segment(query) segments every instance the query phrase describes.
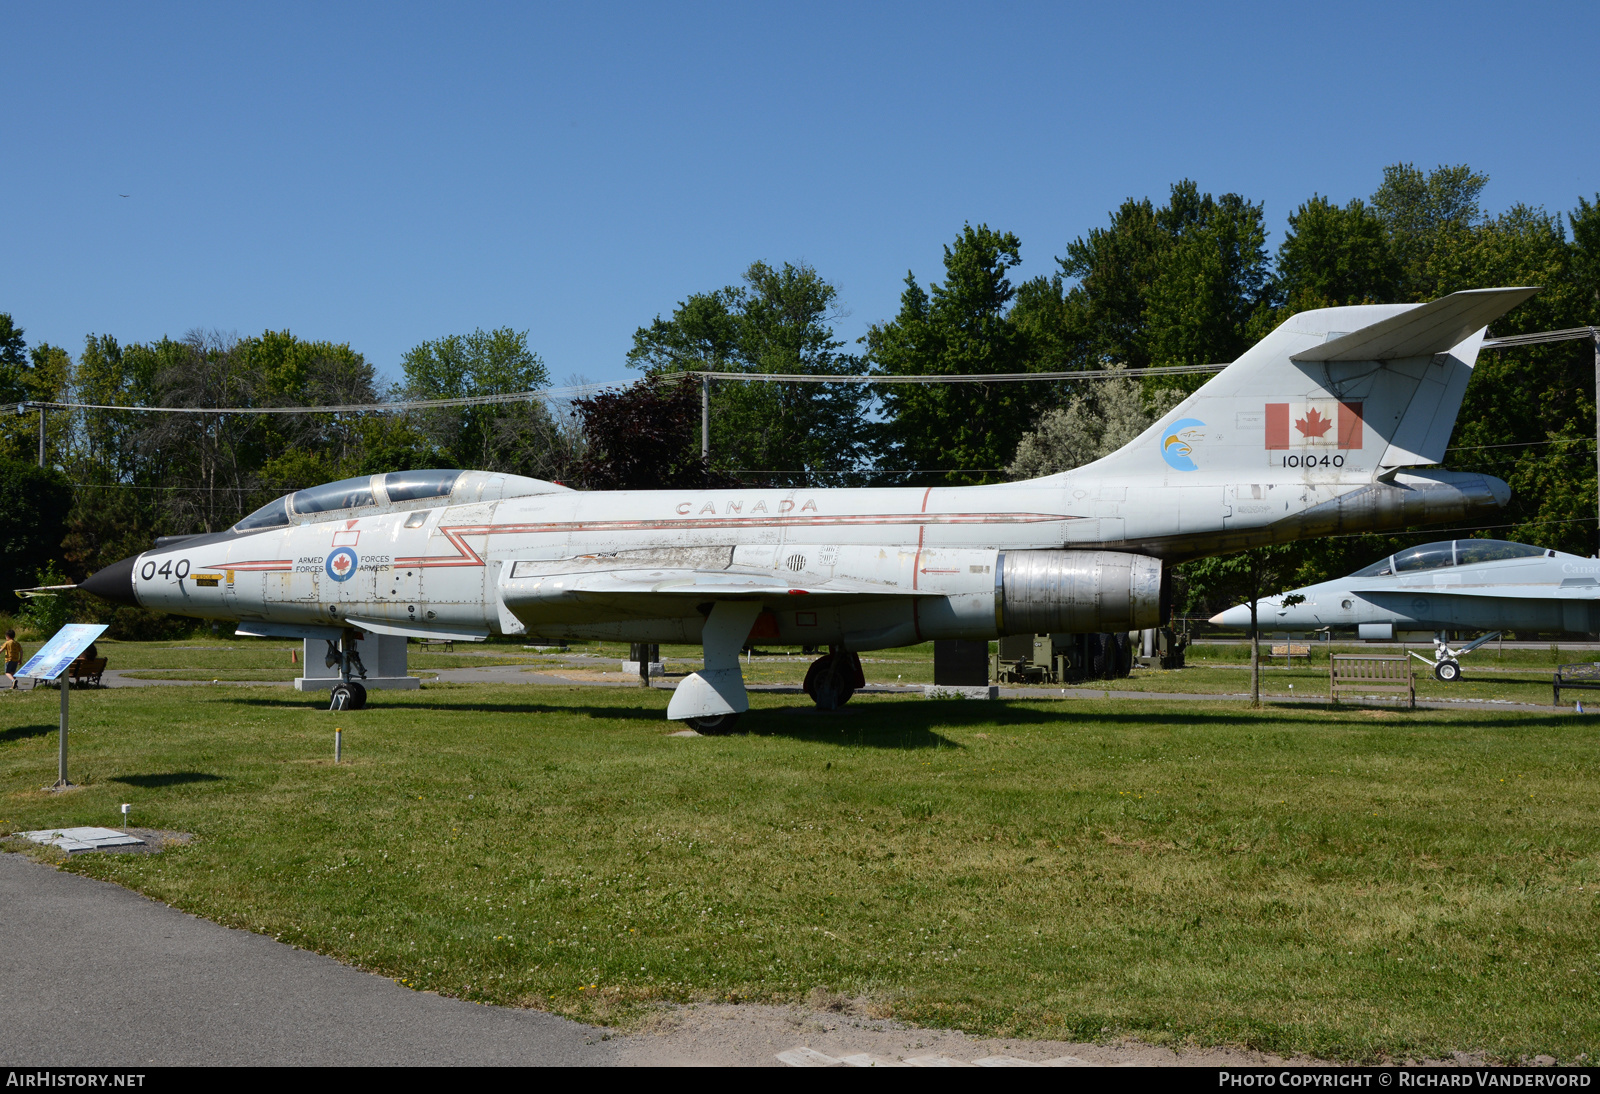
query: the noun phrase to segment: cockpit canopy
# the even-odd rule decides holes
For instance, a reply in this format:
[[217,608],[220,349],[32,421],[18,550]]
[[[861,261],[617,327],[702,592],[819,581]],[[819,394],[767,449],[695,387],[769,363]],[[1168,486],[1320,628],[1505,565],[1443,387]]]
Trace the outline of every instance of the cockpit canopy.
[[542,480],[477,471],[433,469],[404,471],[353,478],[315,486],[275,500],[239,521],[232,530],[241,534],[327,519],[332,514],[343,514],[359,511],[382,512],[405,508],[430,508],[442,505],[495,500],[566,491],[566,487]]
[[1513,542],[1488,539],[1469,539],[1437,542],[1414,547],[1380,560],[1354,573],[1353,577],[1386,576],[1509,559],[1539,557],[1548,553],[1546,549]]

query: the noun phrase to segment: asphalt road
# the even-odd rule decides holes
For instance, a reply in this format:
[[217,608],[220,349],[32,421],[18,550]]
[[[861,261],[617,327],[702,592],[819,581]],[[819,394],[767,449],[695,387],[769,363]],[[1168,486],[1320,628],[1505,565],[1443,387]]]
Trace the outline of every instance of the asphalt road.
[[604,1065],[618,1062],[618,1043],[601,1039],[602,1031],[543,1013],[484,1006],[418,992],[259,935],[218,926],[116,886],[56,870],[14,854],[0,854],[0,1062],[24,1066],[240,1065]]

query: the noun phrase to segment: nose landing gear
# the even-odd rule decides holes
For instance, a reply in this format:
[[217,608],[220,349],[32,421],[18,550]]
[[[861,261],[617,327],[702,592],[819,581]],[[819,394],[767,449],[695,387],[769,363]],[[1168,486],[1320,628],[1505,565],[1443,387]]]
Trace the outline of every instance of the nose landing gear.
[[363,680],[367,674],[359,655],[354,648],[355,634],[354,630],[346,630],[338,642],[328,641],[328,650],[325,663],[330,667],[337,665],[340,671],[340,682],[332,686],[329,711],[352,711],[364,709],[367,701],[367,691],[364,685],[351,677],[352,666]]
[[364,685],[357,681],[335,684],[332,690],[329,709],[333,711],[360,710],[366,705],[367,693]]

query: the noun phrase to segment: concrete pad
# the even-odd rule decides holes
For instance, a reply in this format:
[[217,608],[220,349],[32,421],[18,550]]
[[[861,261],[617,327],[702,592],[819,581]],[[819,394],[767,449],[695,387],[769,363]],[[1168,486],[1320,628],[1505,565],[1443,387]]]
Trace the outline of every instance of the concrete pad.
[[105,848],[143,844],[143,840],[119,831],[100,827],[73,827],[61,829],[49,829],[18,833],[20,837],[39,844],[55,846],[69,853],[101,850]]
[[808,1047],[800,1047],[777,1054],[777,1059],[786,1066],[793,1067],[839,1067],[848,1066],[840,1059],[823,1054]]

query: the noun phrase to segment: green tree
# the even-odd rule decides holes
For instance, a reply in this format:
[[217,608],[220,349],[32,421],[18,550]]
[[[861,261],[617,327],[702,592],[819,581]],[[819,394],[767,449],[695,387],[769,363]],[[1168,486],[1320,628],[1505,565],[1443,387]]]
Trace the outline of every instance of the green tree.
[[1363,303],[1391,303],[1397,298],[1399,279],[1399,263],[1383,220],[1362,199],[1354,199],[1342,207],[1317,194],[1289,216],[1287,233],[1277,252],[1276,277],[1283,317],[1303,310]]
[[23,329],[15,325],[10,314],[0,312],[0,399],[7,403],[15,403],[25,398],[25,390],[21,381],[21,372],[26,366],[26,343]]
[[1388,231],[1399,270],[1399,293],[1403,298],[1420,302],[1439,295],[1444,276],[1437,263],[1468,243],[1483,214],[1478,200],[1489,179],[1466,165],[1441,166],[1426,174],[1408,162],[1385,167],[1382,183],[1372,197],[1372,206]]
[[[860,371],[860,359],[845,352],[831,325],[839,318],[837,290],[808,265],[785,263],[779,268],[757,260],[744,272],[742,285],[690,296],[666,320],[658,316],[650,325],[636,330],[628,364],[651,375],[688,371],[712,371],[770,374],[848,375]],[[745,480],[787,485],[842,485],[852,482],[866,451],[862,414],[869,394],[863,385],[722,381],[713,383],[710,449],[714,465]]]
[[[416,430],[454,467],[551,477],[551,468],[564,466],[569,457],[564,447],[566,440],[542,398],[538,400],[431,409],[412,414]],[[402,362],[405,378],[403,393],[407,399],[468,398],[538,390],[550,387],[550,378],[544,362],[528,347],[527,332],[503,328],[490,331],[478,329],[468,335],[453,335],[420,344],[405,354]]]
[[1036,342],[1056,347],[1056,368],[1099,368],[1116,363],[1136,368],[1162,364],[1195,364],[1233,360],[1256,339],[1273,298],[1262,206],[1231,193],[1214,198],[1188,179],[1172,185],[1167,204],[1157,208],[1149,199],[1128,199],[1112,215],[1110,224],[1068,244],[1057,278],[1033,281],[1019,299],[1019,321],[1040,328]]
[[72,485],[58,469],[38,467],[33,461],[0,459],[0,512],[6,515],[0,525],[0,600],[13,606],[17,603],[12,590],[34,586],[37,572],[61,560],[66,515],[73,504]]
[[[1020,262],[1020,245],[1016,235],[969,224],[944,252],[945,281],[923,289],[909,271],[898,316],[891,322],[871,327],[866,339],[872,371],[885,375],[931,375],[1013,373],[1033,370],[1037,363],[1027,332],[1011,321],[1009,310],[1015,291],[1006,273]],[[882,399],[887,417],[877,433],[880,464],[908,473],[908,481],[956,484],[1000,480],[1033,413],[1039,396],[1023,384],[884,384]]]

